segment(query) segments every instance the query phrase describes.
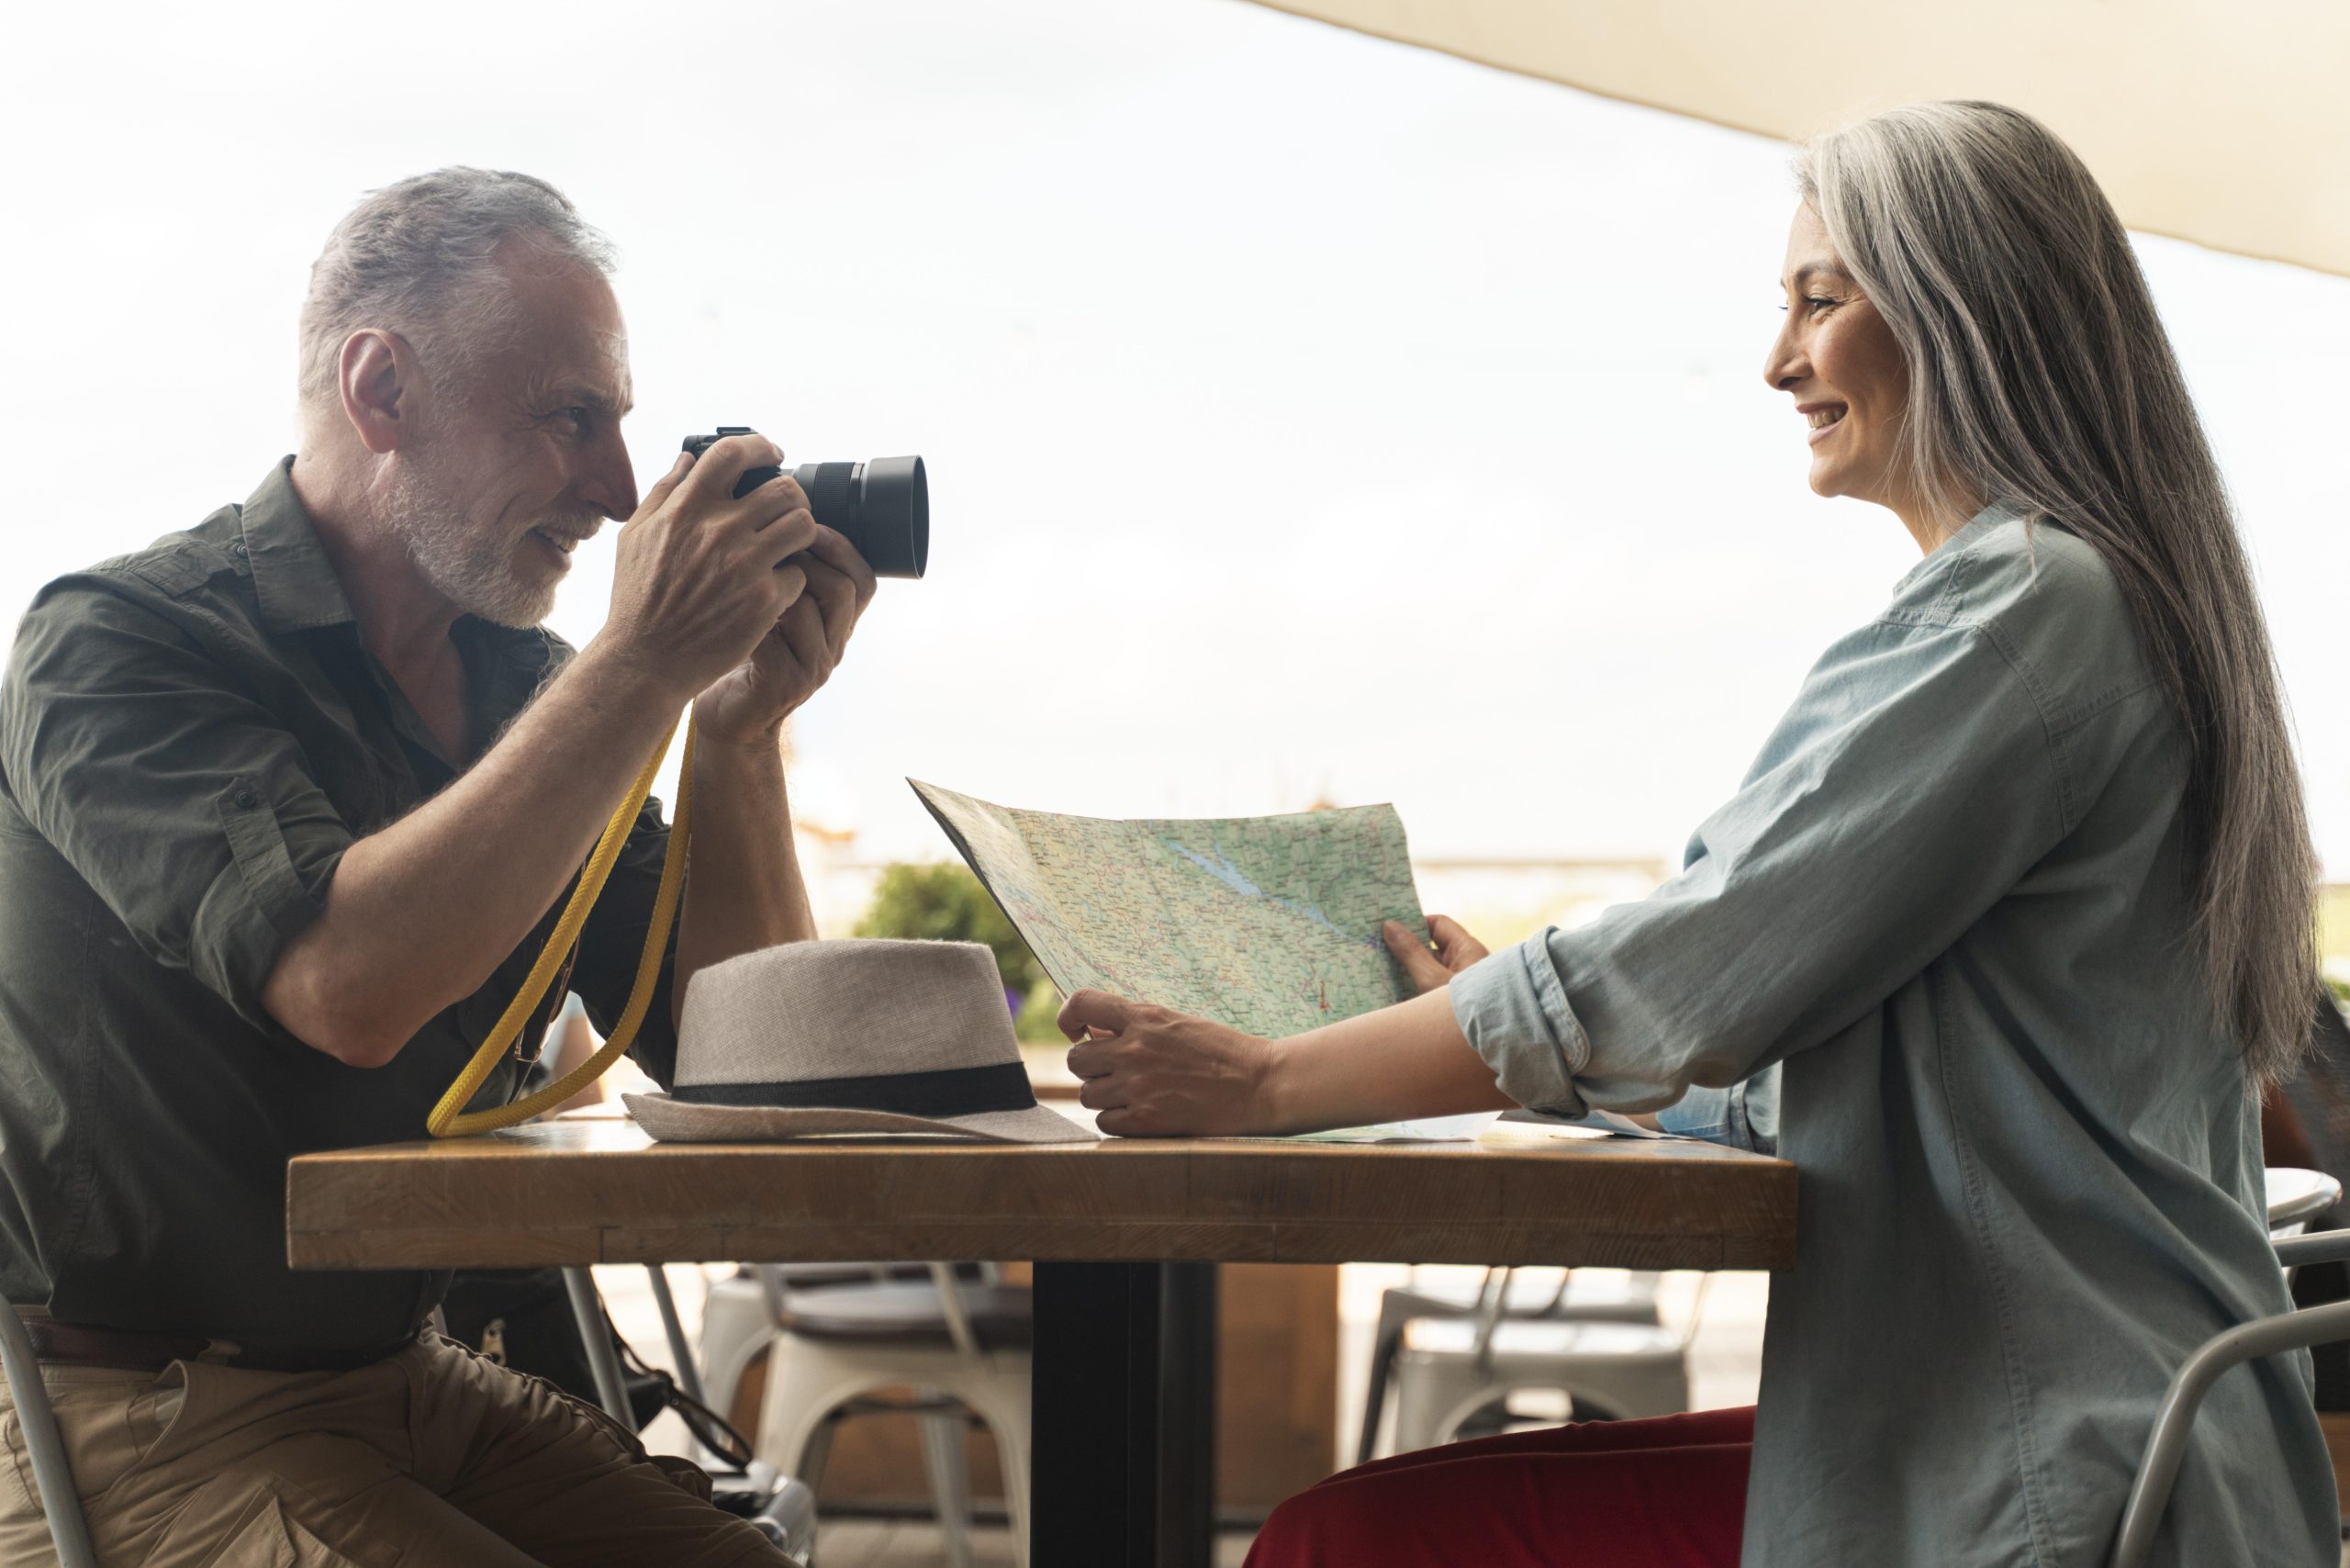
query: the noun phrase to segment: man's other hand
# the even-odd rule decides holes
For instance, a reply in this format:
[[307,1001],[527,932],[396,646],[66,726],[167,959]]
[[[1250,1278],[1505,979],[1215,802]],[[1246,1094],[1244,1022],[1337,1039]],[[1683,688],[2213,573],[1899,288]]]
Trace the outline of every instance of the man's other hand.
[[791,711],[806,701],[836,669],[853,631],[877,588],[875,573],[843,535],[818,524],[810,550],[790,564],[804,576],[804,589],[744,661],[705,689],[698,700],[697,712],[702,731],[710,736],[743,742],[764,742]]

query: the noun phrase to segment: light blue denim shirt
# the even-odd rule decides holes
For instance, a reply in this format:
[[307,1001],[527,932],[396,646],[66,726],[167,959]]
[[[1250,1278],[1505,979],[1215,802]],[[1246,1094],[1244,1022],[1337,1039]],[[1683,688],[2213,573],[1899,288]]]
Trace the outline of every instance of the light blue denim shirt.
[[[1680,1123],[1753,1143],[1758,1075],[1778,1067],[1777,1151],[1799,1168],[1797,1262],[1774,1278],[1746,1524],[1746,1568],[2098,1568],[2165,1382],[2195,1346],[2229,1326],[2288,1305],[2263,1220],[2257,1109],[2196,953],[2181,812],[2186,746],[2112,576],[2085,543],[1992,508],[1904,577],[1886,611],[1822,656],[1734,798],[1696,831],[1684,871],[1647,900],[1493,956],[1453,981],[1455,1015],[1514,1099],[1558,1114],[1669,1107],[1698,1090]],[[2203,1411],[2155,1560],[2189,1568],[2334,1568],[2335,1490],[2311,1406],[2310,1360],[2296,1353],[2229,1374]]]

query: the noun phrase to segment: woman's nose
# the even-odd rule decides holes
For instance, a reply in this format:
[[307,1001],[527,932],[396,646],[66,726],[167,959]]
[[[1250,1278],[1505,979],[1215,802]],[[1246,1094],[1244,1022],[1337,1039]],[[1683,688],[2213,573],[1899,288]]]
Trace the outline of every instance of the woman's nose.
[[1784,319],[1782,328],[1770,345],[1763,367],[1764,380],[1775,390],[1786,390],[1797,384],[1808,371],[1806,357],[1796,339],[1796,316],[1791,310]]

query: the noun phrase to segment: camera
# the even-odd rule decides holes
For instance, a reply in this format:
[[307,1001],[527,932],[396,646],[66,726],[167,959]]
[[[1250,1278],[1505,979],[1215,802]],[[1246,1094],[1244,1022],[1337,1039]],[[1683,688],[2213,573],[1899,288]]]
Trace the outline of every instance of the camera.
[[[921,456],[896,456],[860,462],[807,463],[792,470],[817,522],[844,535],[878,577],[919,579],[925,574],[929,528],[926,473]],[[699,459],[709,447],[725,436],[755,434],[749,427],[719,427],[714,433],[688,436],[681,448]],[[784,472],[779,466],[760,466],[744,471],[733,494],[739,498]]]

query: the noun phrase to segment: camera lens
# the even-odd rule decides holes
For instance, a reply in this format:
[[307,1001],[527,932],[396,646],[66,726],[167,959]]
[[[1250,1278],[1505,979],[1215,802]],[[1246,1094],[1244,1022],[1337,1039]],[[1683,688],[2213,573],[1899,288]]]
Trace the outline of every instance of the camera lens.
[[929,530],[926,471],[920,456],[899,456],[861,462],[805,463],[794,471],[817,521],[844,534],[879,577],[920,578],[925,572]]
[[[925,574],[929,532],[926,472],[921,456],[896,456],[862,463],[840,462],[802,464],[794,472],[817,521],[843,534],[880,577],[920,578]],[[724,436],[755,433],[747,427],[720,427],[715,434],[689,436],[682,449],[699,457]],[[733,493],[738,499],[783,472],[778,466],[748,468],[740,477]]]

